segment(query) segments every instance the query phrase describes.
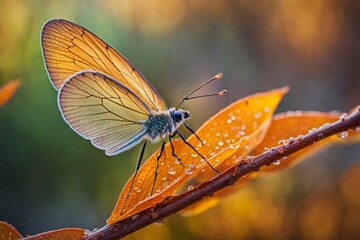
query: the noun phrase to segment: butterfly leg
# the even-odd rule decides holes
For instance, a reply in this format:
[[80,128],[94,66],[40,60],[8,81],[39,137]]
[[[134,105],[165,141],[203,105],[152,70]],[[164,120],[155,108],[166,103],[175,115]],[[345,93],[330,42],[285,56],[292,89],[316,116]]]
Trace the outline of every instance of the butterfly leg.
[[144,141],[144,142],[141,149],[138,159],[136,167],[134,174],[134,176],[131,183],[128,194],[127,195],[123,206],[121,212],[121,216],[123,213],[123,211],[125,207],[131,192],[133,189],[133,185],[138,173],[138,171],[140,167],[145,150],[147,142],[148,141]]
[[182,133],[178,130],[176,132],[180,137],[186,145],[187,145],[192,149],[202,158],[203,158],[213,171],[214,170],[217,174],[221,175],[221,173],[212,166],[202,154],[187,141]]
[[152,186],[151,195],[153,195],[153,193],[157,177],[158,174],[159,160],[161,157],[164,151],[165,142],[162,142],[162,143],[159,155],[157,157],[156,162],[156,166],[154,176],[154,181]]
[[192,129],[188,123],[184,123],[184,125],[191,133],[195,135],[195,136],[200,142],[202,146],[204,145],[203,142],[193,129]]
[[180,157],[175,153],[174,147],[172,142],[172,138],[177,134],[177,132],[176,130],[173,134],[169,134],[169,140],[171,147],[172,152],[172,156],[176,158],[183,167],[186,167],[182,162]]

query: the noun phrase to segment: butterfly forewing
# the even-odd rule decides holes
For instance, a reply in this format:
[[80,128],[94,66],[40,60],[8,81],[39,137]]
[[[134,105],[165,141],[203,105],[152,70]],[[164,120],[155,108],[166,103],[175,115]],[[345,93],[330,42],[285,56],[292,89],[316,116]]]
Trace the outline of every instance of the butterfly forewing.
[[132,147],[142,140],[146,134],[144,122],[148,119],[151,109],[132,91],[116,80],[106,75],[93,71],[83,71],[74,75],[67,80],[60,89],[58,99],[60,109],[66,122],[77,132],[85,138],[90,140],[96,147],[106,150],[106,155],[113,155],[124,151]]
[[156,90],[129,61],[113,48],[98,37],[86,29],[74,23],[60,19],[55,19],[47,22],[43,27],[41,36],[43,53],[46,67],[53,84],[58,90],[62,86],[66,79],[80,71],[85,70],[94,70],[111,76],[131,90],[143,100],[152,110],[164,110],[165,106],[164,102]]

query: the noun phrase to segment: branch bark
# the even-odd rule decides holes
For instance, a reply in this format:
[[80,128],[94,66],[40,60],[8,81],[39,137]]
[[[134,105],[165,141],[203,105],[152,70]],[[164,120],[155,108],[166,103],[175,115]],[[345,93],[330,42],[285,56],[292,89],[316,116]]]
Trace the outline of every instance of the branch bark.
[[[118,239],[123,237],[155,222],[163,221],[164,218],[177,212],[197,202],[206,197],[210,197],[216,192],[224,188],[232,185],[239,179],[249,173],[254,171],[258,171],[262,166],[271,164],[276,161],[301,150],[327,137],[344,132],[350,129],[354,129],[358,130],[360,127],[360,106],[347,117],[341,118],[337,121],[305,135],[301,138],[291,139],[287,144],[275,147],[270,151],[266,152],[251,159],[245,160],[236,165],[212,180],[202,184],[192,190],[177,196],[165,200],[159,204],[127,218],[106,226],[91,233],[84,237],[83,240],[87,240],[102,239],[100,240]],[[281,161],[287,161],[285,159]]]

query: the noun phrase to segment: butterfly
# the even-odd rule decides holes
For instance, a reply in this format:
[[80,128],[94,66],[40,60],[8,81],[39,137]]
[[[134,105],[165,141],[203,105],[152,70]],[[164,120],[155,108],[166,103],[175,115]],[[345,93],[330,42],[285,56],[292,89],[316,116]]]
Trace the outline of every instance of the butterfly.
[[[128,150],[144,140],[136,169],[136,173],[139,168],[147,141],[155,142],[168,136],[170,143],[172,138],[177,135],[197,153],[202,156],[194,147],[187,143],[183,135],[178,129],[182,124],[201,141],[197,135],[185,121],[190,118],[190,112],[179,108],[184,101],[197,98],[225,94],[226,90],[217,93],[197,96],[190,96],[195,92],[212,81],[221,78],[221,73],[215,76],[184,97],[177,107],[167,109],[163,100],[151,83],[120,53],[87,29],[75,23],[61,19],[53,19],[44,24],[41,34],[41,44],[45,67],[52,84],[58,91],[58,105],[65,122],[77,133],[84,138],[91,141],[94,146],[105,151],[106,155],[112,156]],[[180,161],[174,150],[172,155]],[[163,150],[165,142],[161,143]]]

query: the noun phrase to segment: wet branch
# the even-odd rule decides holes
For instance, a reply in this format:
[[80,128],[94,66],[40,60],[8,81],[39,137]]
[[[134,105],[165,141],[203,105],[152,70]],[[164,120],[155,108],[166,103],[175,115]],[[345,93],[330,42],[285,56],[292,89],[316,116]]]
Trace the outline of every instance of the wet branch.
[[350,129],[355,129],[360,127],[360,106],[348,116],[305,135],[300,139],[295,139],[284,145],[279,146],[252,159],[243,161],[212,180],[202,184],[192,190],[164,201],[154,207],[142,211],[136,214],[136,218],[131,216],[127,218],[106,226],[95,231],[83,238],[87,240],[99,239],[103,240],[107,239],[119,239],[142,228],[155,222],[159,221],[201,200],[206,197],[212,196],[216,192],[224,188],[232,185],[240,178],[251,172],[259,170],[262,166],[271,164],[276,161],[301,150],[323,139],[336,134],[341,133]]

